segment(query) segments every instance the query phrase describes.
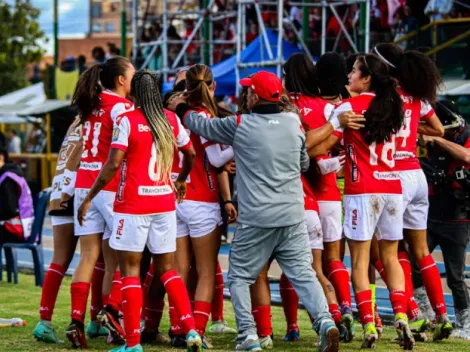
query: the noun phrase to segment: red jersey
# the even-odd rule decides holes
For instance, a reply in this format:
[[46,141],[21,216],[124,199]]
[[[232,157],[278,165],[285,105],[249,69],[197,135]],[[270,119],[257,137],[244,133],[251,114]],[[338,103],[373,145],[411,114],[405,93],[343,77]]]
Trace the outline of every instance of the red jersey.
[[404,124],[396,136],[396,152],[395,156],[396,164],[396,170],[401,171],[422,169],[416,155],[417,147],[417,139],[418,125],[421,120],[426,120],[434,115],[434,111],[430,104],[426,103],[407,94],[400,88],[398,90],[401,97],[402,97],[404,110]]
[[[157,180],[158,168],[156,161],[156,149],[153,136],[144,115],[140,109],[137,109],[119,116],[113,135],[112,148],[123,150],[126,154],[122,164],[119,176],[119,184],[114,205],[114,212],[125,214],[147,215],[175,211],[175,197],[170,175],[167,181]],[[165,109],[166,116],[172,128],[177,147],[181,149],[188,149],[191,145],[189,137],[175,114]]]
[[[344,132],[344,144],[346,152],[345,184],[344,193],[346,195],[381,194],[402,194],[401,184],[399,174],[395,169],[395,162],[394,158],[396,146],[395,135],[391,135],[389,142],[367,144],[364,140],[360,131],[349,129]],[[362,94],[344,101],[335,111],[336,116],[345,111],[352,111],[358,114],[364,114],[367,110],[375,94],[371,93],[362,93]]]
[[[100,100],[100,105],[87,119],[83,127],[83,151],[81,159],[80,167],[77,173],[76,188],[89,189],[92,187],[100,171],[107,160],[112,139],[114,124],[115,120],[120,114],[133,109],[133,104],[128,100],[108,90],[106,90],[99,94]],[[116,192],[118,184],[118,177],[116,177],[102,190]]]
[[[218,184],[216,174],[216,170],[210,163],[204,148],[216,144],[187,130],[196,153],[196,157],[194,165],[187,180],[187,189],[186,200],[214,203],[219,203]],[[180,154],[179,157],[174,159],[172,170],[173,178],[180,173],[182,159]],[[207,110],[196,106],[193,110],[200,114],[204,115],[208,118],[213,118]]]
[[304,176],[301,176],[301,180],[303,185],[304,195],[304,204],[305,202],[304,209],[307,210],[313,210],[319,213],[319,208],[317,200],[313,191],[307,180],[306,180]]
[[[327,122],[333,111],[335,105],[324,99],[319,97],[311,97],[304,95],[295,93],[290,95],[292,101],[301,111],[302,122],[306,124],[311,129],[315,129],[323,126]],[[341,201],[341,194],[337,185],[336,174],[334,171],[320,177],[318,187],[315,188],[314,193],[318,201]],[[318,157],[317,160],[331,158],[331,153]],[[334,134],[338,136],[340,133],[335,131]]]

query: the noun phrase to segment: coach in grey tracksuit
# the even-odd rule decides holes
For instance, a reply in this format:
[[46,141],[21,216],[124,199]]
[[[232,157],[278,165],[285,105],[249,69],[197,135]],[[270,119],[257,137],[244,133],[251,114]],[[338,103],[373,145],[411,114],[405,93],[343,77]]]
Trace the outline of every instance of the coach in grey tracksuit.
[[[294,287],[300,299],[315,320],[313,327],[318,333],[322,322],[331,318],[322,288],[312,268],[312,256],[305,222],[304,195],[300,175],[309,168],[309,158],[306,151],[304,131],[301,127],[299,116],[293,113],[280,113],[279,105],[260,98],[250,114],[221,118],[208,119],[200,116],[184,103],[177,104],[176,112],[184,121],[184,125],[195,133],[209,140],[233,146],[237,168],[237,184],[239,211],[239,225],[230,251],[228,279],[239,334],[236,341],[243,342],[249,336],[256,336],[257,332],[252,313],[249,286],[254,283],[263,267],[273,255]],[[256,87],[257,96],[267,96],[262,87]]]

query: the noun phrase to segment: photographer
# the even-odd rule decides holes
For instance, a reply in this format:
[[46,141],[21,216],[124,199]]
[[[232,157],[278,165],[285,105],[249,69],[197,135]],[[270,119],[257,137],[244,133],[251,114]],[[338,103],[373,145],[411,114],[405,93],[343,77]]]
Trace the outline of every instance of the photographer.
[[[427,157],[421,160],[421,164],[426,176],[429,186],[429,206],[427,239],[430,252],[440,245],[444,259],[448,285],[452,292],[456,317],[457,330],[454,335],[462,338],[470,339],[470,299],[464,276],[466,257],[466,249],[470,239],[470,127],[459,114],[454,103],[450,101],[443,101],[438,104],[435,110],[445,129],[444,138],[423,136],[420,145],[427,148]],[[422,279],[418,270],[413,271],[413,282],[415,289],[415,295],[419,302],[424,292]]]

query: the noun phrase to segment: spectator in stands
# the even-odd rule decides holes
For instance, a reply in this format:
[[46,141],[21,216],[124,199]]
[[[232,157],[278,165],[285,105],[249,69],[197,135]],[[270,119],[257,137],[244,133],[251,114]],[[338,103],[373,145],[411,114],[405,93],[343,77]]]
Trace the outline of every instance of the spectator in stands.
[[45,132],[41,125],[42,124],[36,123],[28,137],[26,148],[26,152],[29,153],[43,153],[46,145],[46,137]]
[[21,153],[21,140],[20,138],[17,134],[16,130],[12,129],[8,132],[8,137],[10,141],[9,140],[8,151],[10,153]]
[[104,62],[106,58],[105,56],[106,56],[104,49],[102,47],[98,46],[93,48],[91,53],[94,61],[94,63],[104,63]]
[[22,170],[15,164],[9,163],[8,152],[4,149],[0,149],[0,243],[23,242],[28,239],[31,234],[31,230],[34,219],[33,203],[30,189],[26,181],[23,176]]
[[0,149],[5,148],[6,148],[6,138],[4,134],[0,131]]
[[259,33],[258,24],[256,23],[251,23],[249,28],[250,28],[247,34],[246,35],[246,44],[248,45],[254,40],[258,37]]
[[[108,49],[108,54],[106,55],[106,59],[121,55],[120,53],[121,49],[117,47],[115,43],[111,42],[109,42],[107,43]],[[126,56],[125,54],[124,52],[124,56]]]
[[87,60],[85,55],[82,55],[78,56],[77,60],[79,72],[80,74],[86,70],[87,68],[86,62]]

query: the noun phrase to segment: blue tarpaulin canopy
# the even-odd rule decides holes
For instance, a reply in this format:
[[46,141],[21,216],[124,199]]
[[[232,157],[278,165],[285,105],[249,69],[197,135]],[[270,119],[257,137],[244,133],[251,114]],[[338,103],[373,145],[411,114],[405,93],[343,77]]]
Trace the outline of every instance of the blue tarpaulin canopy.
[[[236,91],[236,76],[235,72],[236,62],[236,55],[231,57],[211,67],[217,84],[216,91],[216,96],[234,95]],[[241,63],[248,63],[263,61],[260,59],[268,60],[269,58],[265,43],[263,37],[260,35],[249,45],[245,49],[241,54]],[[285,61],[294,53],[303,51],[294,45],[283,39],[282,43],[283,47],[282,53]],[[274,58],[276,59],[278,35],[271,30],[267,30],[267,36],[272,49]],[[267,67],[263,68],[245,68],[240,70],[240,78],[244,77],[261,70],[276,72],[276,67]],[[163,83],[163,94],[172,90],[173,82]]]

